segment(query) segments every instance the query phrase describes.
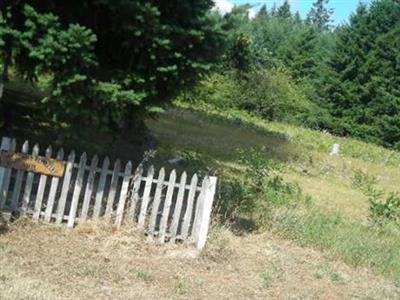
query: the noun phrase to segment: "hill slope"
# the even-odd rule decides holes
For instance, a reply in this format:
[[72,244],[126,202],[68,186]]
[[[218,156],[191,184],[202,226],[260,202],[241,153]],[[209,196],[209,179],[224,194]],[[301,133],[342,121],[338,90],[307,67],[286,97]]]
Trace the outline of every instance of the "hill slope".
[[[251,231],[223,225],[215,220],[205,251],[197,259],[191,249],[180,245],[157,247],[128,225],[117,233],[101,222],[81,225],[72,231],[57,227],[35,224],[22,220],[0,230],[0,299],[7,299],[108,299],[112,297],[116,299],[183,299],[190,298],[201,299],[400,299],[400,237],[397,228],[375,230],[369,223],[368,198],[363,191],[363,184],[373,177],[375,187],[387,191],[400,191],[396,183],[400,178],[400,173],[397,169],[400,159],[400,154],[376,146],[349,139],[337,138],[323,133],[277,123],[269,123],[238,112],[219,112],[201,107],[192,112],[182,104],[180,108],[172,110],[157,120],[150,120],[146,123],[160,143],[152,160],[157,165],[167,165],[170,158],[181,157],[185,161],[170,167],[191,172],[212,173],[219,176],[219,189],[223,187],[229,178],[242,176],[245,167],[238,159],[238,147],[246,152],[251,148],[265,146],[264,155],[281,163],[284,167],[281,173],[285,181],[297,183],[304,193],[310,195],[314,204],[306,210],[295,207],[272,215],[270,227]],[[331,157],[328,152],[335,141],[341,144],[341,157]],[[223,197],[220,190],[217,201]]]
[[125,227],[119,232],[111,232],[110,227],[100,223],[91,223],[79,226],[74,230],[45,225],[19,222],[7,233],[0,235],[0,299],[188,299],[282,299],[396,299],[399,295],[399,288],[388,280],[372,274],[369,270],[361,268],[355,269],[336,259],[329,259],[322,253],[309,248],[303,248],[269,234],[256,234],[237,236],[222,228],[214,228],[207,248],[200,258],[193,258],[191,250],[181,246],[172,246],[158,247],[145,241],[141,234],[131,228]]

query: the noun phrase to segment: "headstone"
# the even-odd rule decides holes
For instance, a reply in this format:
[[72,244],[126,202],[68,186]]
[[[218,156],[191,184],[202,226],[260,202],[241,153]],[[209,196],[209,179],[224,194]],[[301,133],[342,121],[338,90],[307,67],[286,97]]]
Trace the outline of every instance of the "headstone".
[[174,165],[178,164],[183,161],[183,159],[179,157],[175,158],[173,158],[168,160],[168,163],[172,165]]
[[333,156],[339,156],[340,146],[339,144],[335,143],[332,148],[330,155]]

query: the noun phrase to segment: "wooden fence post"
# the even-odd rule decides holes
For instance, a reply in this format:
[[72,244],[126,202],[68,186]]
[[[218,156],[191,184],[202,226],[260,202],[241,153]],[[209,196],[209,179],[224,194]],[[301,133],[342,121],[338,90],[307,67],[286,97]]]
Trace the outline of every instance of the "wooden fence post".
[[136,207],[140,197],[139,196],[139,191],[141,184],[143,169],[142,165],[139,165],[134,173],[133,182],[133,188],[131,192],[130,198],[128,218],[129,221],[134,222],[135,220]]
[[[20,211],[21,211],[21,215],[25,215],[29,205],[32,190],[32,186],[34,177],[35,174],[32,172],[28,172],[26,178],[25,189],[22,198],[22,203]],[[32,151],[32,156],[36,158],[39,154],[39,145],[35,144]]]
[[[0,151],[10,151],[11,149],[11,143],[12,139],[8,137],[2,137],[0,148]],[[5,184],[5,180],[7,176],[8,170],[6,168],[2,167],[0,167],[0,191],[3,191],[3,188]],[[3,207],[5,203],[6,199],[5,198],[0,196],[0,208],[4,208]]]
[[131,178],[132,170],[132,163],[129,161],[126,165],[124,172],[124,175],[121,187],[121,190],[119,199],[116,214],[115,225],[118,229],[121,225],[124,214],[126,200],[128,193],[129,183]]
[[216,187],[217,178],[212,176],[207,179],[208,184],[204,190],[203,196],[198,199],[203,202],[197,206],[198,210],[195,218],[198,224],[193,224],[194,234],[196,247],[199,251],[204,247],[206,242],[209,226],[211,215],[212,206],[214,198]]
[[176,177],[176,172],[177,171],[173,170],[171,171],[169,179],[167,192],[165,200],[162,214],[160,222],[159,235],[159,241],[160,243],[164,243],[167,229],[167,224],[171,207],[173,194],[174,193]]
[[[45,222],[50,222],[52,217],[53,210],[54,208],[56,195],[60,179],[59,177],[52,177],[50,185],[50,189],[47,201],[47,203],[44,218]],[[62,148],[58,150],[56,158],[58,160],[63,160],[64,156],[64,151]],[[40,216],[40,211],[39,214]]]
[[[34,220],[38,220],[40,216],[43,199],[47,180],[47,176],[45,175],[40,175],[39,183],[35,201],[35,205],[34,209],[33,218]],[[45,153],[45,157],[47,158],[51,158],[52,152],[52,147],[50,146],[46,149]]]
[[150,199],[150,194],[152,187],[154,172],[154,167],[150,166],[149,170],[148,170],[146,179],[145,184],[142,201],[138,218],[138,223],[139,227],[144,227],[147,213],[148,206]]
[[74,184],[73,193],[70,207],[67,224],[67,227],[71,228],[74,226],[77,213],[78,206],[81,193],[83,184],[83,179],[86,165],[87,157],[86,153],[82,153],[79,164],[78,169],[76,180]]
[[[19,199],[23,182],[24,170],[18,170],[17,173],[14,186],[11,203],[11,209],[12,211],[16,211],[19,205]],[[25,141],[22,147],[22,153],[27,154],[28,154],[29,146],[29,142]]]
[[70,187],[70,183],[73,171],[73,166],[75,159],[75,152],[71,150],[70,156],[69,154],[64,174],[64,177],[62,185],[61,193],[58,204],[57,211],[56,220],[56,224],[60,224],[62,223],[64,218],[65,208],[69,191]]

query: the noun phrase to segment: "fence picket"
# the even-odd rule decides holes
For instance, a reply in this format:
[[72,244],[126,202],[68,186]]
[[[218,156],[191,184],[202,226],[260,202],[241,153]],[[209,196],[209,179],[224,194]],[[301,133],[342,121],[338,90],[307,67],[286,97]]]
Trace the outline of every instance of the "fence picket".
[[193,208],[193,204],[197,186],[198,178],[197,174],[194,174],[191,180],[191,181],[188,198],[187,200],[185,213],[183,222],[181,235],[183,239],[186,239],[188,236],[190,224]]
[[193,228],[191,236],[195,240],[199,239],[198,238],[199,222],[201,219],[201,213],[203,210],[204,203],[205,201],[204,197],[206,196],[206,191],[210,183],[209,182],[209,177],[207,176],[203,178],[201,190],[196,202],[195,215],[193,222]]
[[[1,141],[0,150],[2,152],[6,152],[10,151],[11,142],[11,138],[7,137],[2,137]],[[8,168],[4,167],[0,167],[0,188],[1,190],[3,185],[5,174],[5,173]],[[0,206],[2,206],[2,202],[0,199]]]
[[177,171],[173,170],[170,175],[167,192],[163,209],[163,211],[160,223],[159,238],[159,242],[164,244],[165,240],[166,232],[170,209],[172,203],[172,199],[174,191],[176,178],[176,172]]
[[70,155],[69,155],[65,171],[64,178],[62,186],[61,194],[59,200],[57,210],[56,224],[61,224],[63,220],[64,216],[65,209],[68,193],[71,179],[73,170],[73,166],[75,159],[75,152],[71,151]]
[[195,229],[195,243],[198,250],[202,250],[205,245],[207,238],[208,231],[211,217],[211,213],[215,192],[216,187],[217,179],[216,177],[208,177],[206,182],[206,186],[203,193],[203,199],[201,209],[195,214],[199,214],[198,218],[198,222]]
[[153,206],[149,225],[149,232],[154,235],[156,225],[157,217],[159,212],[159,208],[161,200],[162,192],[164,184],[165,170],[164,168],[161,168],[157,181],[156,190],[153,202]]
[[[51,218],[53,214],[53,208],[55,203],[55,199],[60,179],[59,177],[52,177],[50,185],[50,189],[48,198],[45,212],[44,217],[45,222],[50,222]],[[58,150],[56,158],[58,160],[63,160],[64,156],[64,151],[62,148]],[[40,212],[39,215],[40,217]]]
[[95,205],[94,208],[93,217],[96,218],[100,216],[103,199],[104,192],[106,180],[107,178],[107,172],[109,167],[110,161],[108,157],[105,157],[103,163],[100,177],[96,193]]
[[132,163],[129,161],[126,165],[124,173],[123,181],[122,183],[120,195],[116,214],[115,225],[118,229],[121,226],[125,207],[125,204],[128,192],[129,184],[131,176],[132,170]]
[[81,215],[80,217],[80,221],[85,221],[87,218],[88,213],[93,189],[95,175],[98,162],[98,157],[99,156],[95,155],[92,160],[91,163],[88,177],[85,191],[84,198]]
[[120,161],[119,159],[115,162],[113,172],[110,185],[110,189],[108,195],[105,213],[105,216],[110,217],[112,212],[114,200],[115,200],[116,190],[118,182],[120,167]]
[[86,165],[87,157],[86,153],[83,153],[81,156],[78,169],[77,177],[75,183],[74,188],[71,205],[69,213],[67,227],[72,228],[74,225],[77,212],[78,205],[81,192],[83,184],[83,179]]
[[[33,181],[34,177],[35,174],[32,172],[28,172],[27,175],[26,180],[24,193],[22,198],[21,215],[25,215],[28,208],[31,194]],[[39,145],[35,144],[32,151],[32,155],[35,159],[39,154]]]
[[[40,176],[38,188],[36,196],[34,210],[33,214],[33,218],[34,220],[38,220],[40,215],[43,199],[46,184],[47,180],[47,176],[42,174]],[[47,158],[51,158],[52,151],[52,147],[50,146],[46,149],[45,153],[45,157]]]
[[133,187],[132,192],[130,196],[130,207],[128,215],[128,219],[133,222],[134,222],[136,209],[137,204],[139,200],[139,191],[142,179],[143,168],[142,165],[139,165],[136,170],[134,175],[133,182]]
[[[23,170],[18,170],[17,173],[14,188],[12,196],[11,205],[11,210],[15,211],[18,207],[19,203],[19,198],[22,186],[22,184],[24,172]],[[29,142],[27,141],[25,141],[22,147],[22,153],[27,154],[29,149]]]
[[187,176],[186,172],[183,172],[181,176],[181,177],[177,198],[174,213],[172,222],[171,227],[171,242],[175,241],[176,238],[179,225],[182,208],[183,200],[185,192]]
[[151,165],[148,171],[145,183],[145,187],[144,189],[142,201],[139,214],[138,221],[139,226],[142,227],[144,226],[148,206],[150,197],[150,193],[152,185],[154,173],[154,167],[152,166]]
[[[0,209],[3,209],[6,204],[8,193],[9,186],[10,184],[11,174],[12,170],[9,168],[5,168],[3,175],[0,197]],[[12,139],[10,145],[9,151],[12,152],[14,152],[16,148],[16,140],[14,139]]]

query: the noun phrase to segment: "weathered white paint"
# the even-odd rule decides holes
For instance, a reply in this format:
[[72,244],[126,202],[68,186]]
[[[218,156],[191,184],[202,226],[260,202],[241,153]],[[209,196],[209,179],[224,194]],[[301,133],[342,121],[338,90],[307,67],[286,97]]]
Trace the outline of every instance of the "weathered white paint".
[[166,234],[167,226],[168,219],[172,202],[172,199],[175,187],[176,176],[176,172],[177,171],[173,170],[170,175],[169,179],[167,192],[165,200],[162,214],[160,222],[159,239],[159,243],[164,243]]
[[118,229],[121,226],[124,213],[126,200],[128,192],[129,184],[130,179],[132,170],[132,163],[129,161],[126,165],[124,173],[123,181],[122,183],[120,195],[116,214],[115,225]]
[[67,227],[72,228],[74,225],[77,212],[78,205],[81,192],[83,184],[83,179],[87,157],[86,153],[83,153],[80,159],[80,161],[77,175],[76,180],[74,187],[72,199],[68,220]]
[[120,160],[118,159],[115,163],[111,180],[110,189],[108,195],[105,213],[105,216],[110,217],[112,212],[114,202],[117,189],[120,167]]
[[161,168],[157,181],[155,196],[154,197],[152,211],[149,224],[149,232],[154,235],[156,224],[157,219],[159,212],[159,207],[161,202],[162,192],[164,186],[165,170],[164,168]]
[[187,176],[186,172],[183,172],[181,176],[179,188],[176,203],[172,222],[171,227],[171,241],[174,241],[176,238],[179,225],[182,208],[183,201],[185,192]]
[[[6,201],[11,173],[11,170],[7,168],[1,167],[0,168],[0,209],[3,209],[4,206]],[[1,143],[0,147],[0,151],[14,151],[15,149],[15,141],[8,137],[3,137]],[[14,145],[14,149],[12,149],[13,147],[12,146]]]
[[[32,172],[28,172],[27,175],[26,180],[24,193],[22,198],[21,215],[25,215],[28,208],[28,207],[30,200],[32,188],[33,179],[35,174]],[[39,154],[39,145],[35,144],[32,151],[32,156],[36,158]]]
[[[25,171],[22,170],[18,170],[17,173],[12,196],[11,205],[11,210],[16,211],[18,207],[19,203],[19,199],[22,186],[23,176]],[[22,153],[27,154],[29,149],[29,142],[27,141],[25,141],[22,147]]]
[[195,196],[198,179],[197,174],[196,174],[192,177],[191,181],[188,198],[187,199],[186,209],[182,226],[181,236],[184,240],[188,237],[189,233],[189,229],[193,212],[193,204]]
[[209,183],[206,188],[202,198],[203,202],[196,214],[198,214],[198,222],[196,228],[196,238],[195,240],[196,248],[200,250],[205,246],[207,238],[211,216],[211,212],[215,193],[216,188],[217,178],[215,177],[209,177],[208,181]]
[[[33,214],[33,218],[34,220],[38,220],[40,215],[43,199],[48,176],[42,174],[40,176],[38,188],[36,196],[34,210]],[[50,146],[46,149],[45,156],[47,158],[51,158],[52,152],[52,147]]]
[[85,190],[84,197],[80,219],[81,222],[85,221],[87,218],[91,199],[92,195],[96,169],[97,167],[98,161],[98,157],[99,156],[95,155],[92,160],[91,163],[88,177]]
[[[52,177],[50,188],[50,190],[47,202],[45,213],[44,215],[44,219],[46,222],[50,222],[51,218],[52,218],[56,195],[60,179],[59,177]],[[64,156],[64,151],[62,147],[58,152],[56,158],[58,160],[63,160]]]
[[151,166],[150,167],[147,174],[144,191],[138,219],[138,223],[140,227],[144,227],[145,219],[147,214],[147,210],[150,198],[150,194],[153,181],[154,172],[154,168],[155,167]]
[[98,218],[100,216],[102,208],[103,197],[105,188],[105,185],[107,177],[108,169],[110,162],[108,157],[105,157],[104,161],[103,162],[101,173],[97,189],[95,203],[93,215],[94,218]]
[[141,185],[143,169],[142,165],[139,165],[135,172],[133,179],[133,184],[131,193],[130,198],[130,206],[128,214],[129,221],[134,222],[135,220],[136,208],[137,204],[140,200],[139,191]]
[[61,195],[59,199],[57,210],[57,215],[56,222],[57,224],[61,224],[63,220],[65,208],[67,200],[68,193],[73,170],[73,166],[75,159],[75,152],[73,151],[72,150],[68,158],[67,164],[65,170],[64,178],[62,186]]

